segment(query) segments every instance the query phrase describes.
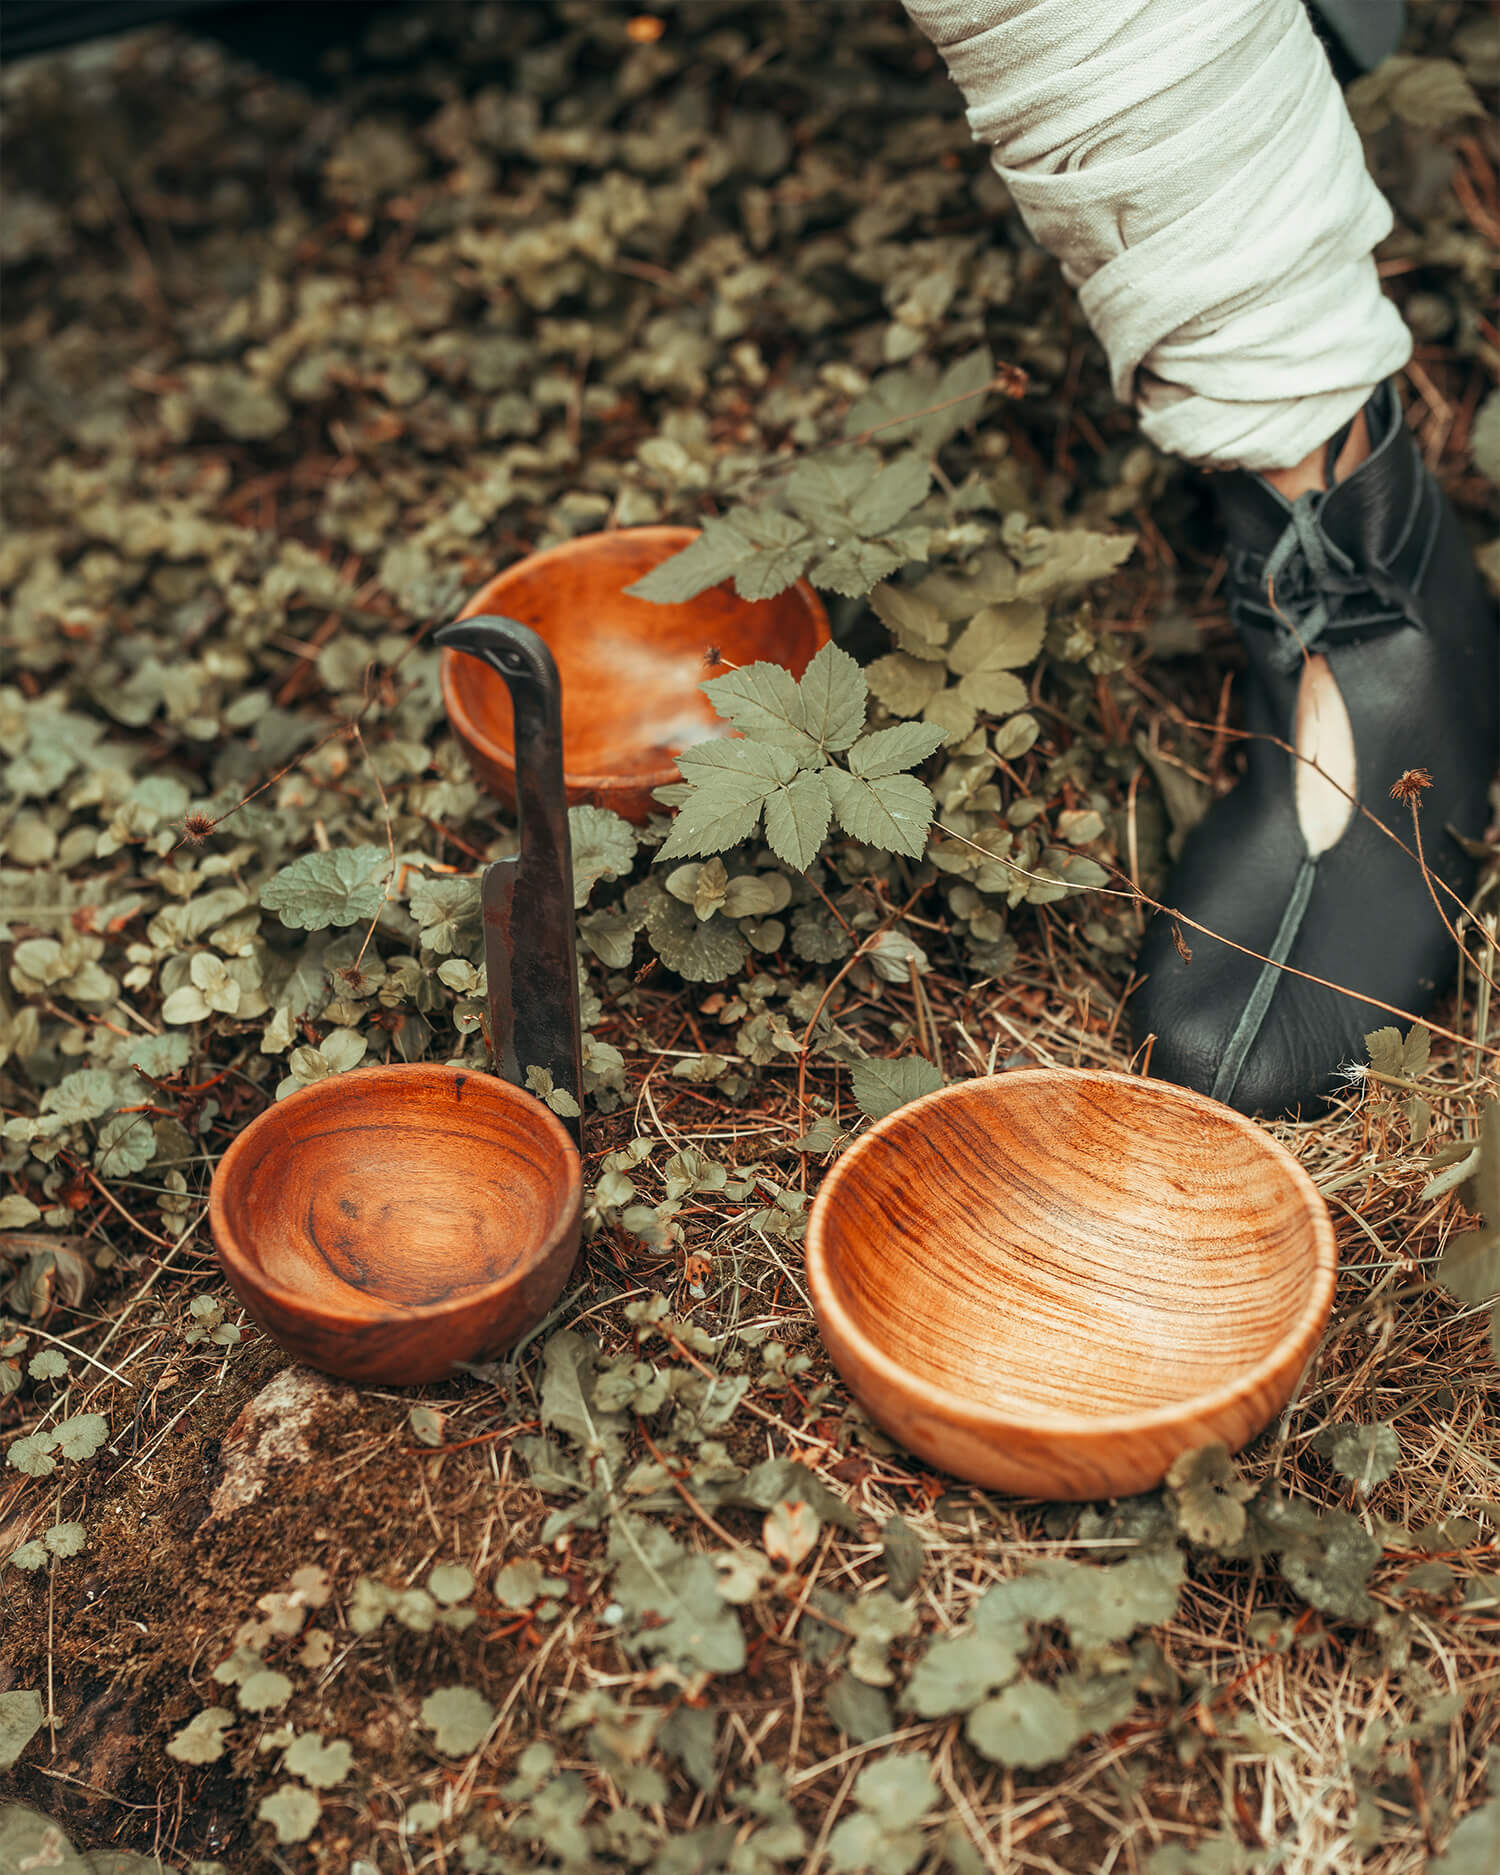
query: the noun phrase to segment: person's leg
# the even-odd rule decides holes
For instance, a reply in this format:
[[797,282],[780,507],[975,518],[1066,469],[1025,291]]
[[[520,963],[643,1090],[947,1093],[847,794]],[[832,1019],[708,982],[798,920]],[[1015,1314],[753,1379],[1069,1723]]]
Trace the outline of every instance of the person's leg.
[[1147,932],[1134,1014],[1137,1036],[1154,1036],[1152,1068],[1254,1112],[1310,1106],[1332,1089],[1341,1063],[1362,1058],[1362,1034],[1389,1019],[1369,1005],[1306,982],[1308,974],[1419,1013],[1451,972],[1455,947],[1419,866],[1370,816],[1411,842],[1410,810],[1389,797],[1404,770],[1431,771],[1421,813],[1428,860],[1439,880],[1465,894],[1475,870],[1456,838],[1483,832],[1500,731],[1500,671],[1495,624],[1457,521],[1419,459],[1389,378],[1410,356],[1410,335],[1380,289],[1372,251],[1393,225],[1301,0],[904,0],[963,90],[970,120],[1034,236],[1055,254],[1108,354],[1114,386],[1156,445],[1213,470],[1229,555],[1228,606],[1246,646],[1247,774],[1191,836],[1166,897],[1201,930],[1187,930],[1188,962],[1162,917]]

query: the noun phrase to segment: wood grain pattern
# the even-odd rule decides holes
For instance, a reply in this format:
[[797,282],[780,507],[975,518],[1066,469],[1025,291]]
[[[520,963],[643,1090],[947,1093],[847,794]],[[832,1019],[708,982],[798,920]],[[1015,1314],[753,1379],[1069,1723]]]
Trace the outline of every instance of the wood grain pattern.
[[511,1345],[546,1315],[568,1279],[578,1248],[582,1182],[578,1155],[561,1123],[533,1097],[490,1075],[415,1064],[358,1069],[303,1088],[268,1109],[234,1140],[216,1170],[210,1194],[211,1226],[224,1274],[251,1317],[288,1352],[310,1365],[353,1380],[409,1385],[431,1381]]
[[[769,658],[800,673],[830,635],[822,602],[804,581],[768,601],[745,602],[728,586],[717,587],[682,605],[662,605],[626,596],[623,589],[697,538],[699,529],[643,526],[580,537],[517,562],[479,590],[459,617],[496,613],[532,627],[546,642],[558,666],[563,692],[565,779],[570,805],[589,801],[639,823],[659,809],[651,790],[679,780],[674,757],[681,749],[722,731],[723,725],[699,687],[705,678],[724,672],[705,665],[705,650],[714,645],[732,666]],[[441,681],[449,719],[486,788],[513,806],[515,798],[513,719],[510,698],[503,679],[462,653],[444,652]]]
[[805,1253],[817,1323],[838,1369],[869,1412],[904,1446],[943,1470],[1014,1494],[1066,1500],[1128,1494],[1156,1487],[1180,1452],[1220,1439],[1236,1450],[1262,1429],[1288,1398],[1320,1337],[1333,1297],[1337,1243],[1326,1205],[1296,1160],[1250,1120],[1190,1090],[1131,1076],[1070,1070],[1026,1070],[951,1086],[887,1116],[837,1162],[813,1205]]

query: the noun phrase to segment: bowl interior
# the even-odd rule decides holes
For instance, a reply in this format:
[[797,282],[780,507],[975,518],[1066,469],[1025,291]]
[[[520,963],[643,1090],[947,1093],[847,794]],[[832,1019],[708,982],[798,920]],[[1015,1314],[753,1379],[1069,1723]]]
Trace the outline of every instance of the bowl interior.
[[564,1137],[532,1099],[489,1075],[398,1066],[337,1076],[280,1102],[243,1134],[220,1167],[216,1237],[230,1237],[237,1266],[256,1284],[315,1309],[368,1320],[457,1301],[525,1274],[567,1222],[578,1174]]
[[[697,529],[651,527],[588,535],[520,561],[487,584],[464,609],[463,617],[492,611],[530,626],[548,643],[562,683],[565,767],[569,779],[669,781],[679,750],[723,732],[724,726],[699,687],[705,679],[725,672],[704,662],[710,646],[735,666],[769,658],[800,674],[828,635],[821,604],[805,585],[795,585],[773,599],[749,603],[726,587],[712,589],[681,605],[662,605],[627,595],[623,589],[697,538]],[[509,766],[514,748],[512,707],[504,679],[473,657],[447,651],[444,677],[462,730]]]
[[962,1085],[896,1114],[841,1161],[810,1240],[810,1268],[847,1331],[918,1383],[1027,1420],[1109,1418],[1172,1407],[1236,1385],[1308,1321],[1331,1285],[1333,1239],[1325,1208],[1296,1164],[1240,1116],[1160,1083],[1109,1075],[1023,1072]]

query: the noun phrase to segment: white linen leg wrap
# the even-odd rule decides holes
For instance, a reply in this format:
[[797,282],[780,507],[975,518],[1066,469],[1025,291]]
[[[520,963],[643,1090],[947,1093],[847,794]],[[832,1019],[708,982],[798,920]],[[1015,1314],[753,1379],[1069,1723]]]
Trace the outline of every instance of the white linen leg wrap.
[[939,50],[967,102],[967,115],[1034,237],[1056,256],[1107,352],[1116,396],[1138,405],[1142,430],[1162,449],[1210,466],[1262,470],[1293,466],[1335,432],[1410,355],[1411,336],[1381,289],[1371,251],[1392,227],[1391,209],[1368,176],[1359,139],[1301,0],[903,0],[910,17]]

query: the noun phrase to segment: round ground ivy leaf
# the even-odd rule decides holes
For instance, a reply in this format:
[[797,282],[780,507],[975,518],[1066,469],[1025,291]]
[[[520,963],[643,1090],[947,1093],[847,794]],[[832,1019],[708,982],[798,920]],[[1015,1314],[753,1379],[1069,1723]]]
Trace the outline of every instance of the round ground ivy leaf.
[[306,1841],[316,1827],[321,1813],[320,1801],[313,1792],[298,1784],[284,1783],[274,1792],[261,1800],[256,1812],[257,1818],[273,1825],[278,1843],[285,1845]]
[[29,1571],[44,1567],[48,1560],[48,1552],[42,1541],[32,1540],[21,1545],[11,1553],[8,1560],[12,1565]]
[[228,1709],[216,1705],[199,1713],[167,1742],[165,1749],[168,1755],[180,1762],[197,1765],[217,1761],[227,1750],[223,1735],[235,1722],[235,1715]]
[[428,1590],[439,1603],[449,1606],[462,1602],[472,1593],[476,1585],[472,1573],[461,1564],[440,1564],[431,1570],[428,1580]]
[[476,1750],[486,1736],[495,1714],[490,1702],[475,1690],[464,1686],[451,1686],[435,1690],[423,1700],[420,1710],[422,1724],[433,1733],[437,1749],[449,1757],[463,1757]]
[[107,1120],[100,1131],[94,1164],[102,1176],[113,1179],[129,1177],[150,1163],[157,1151],[157,1141],[148,1115],[119,1113]]
[[986,1758],[1011,1768],[1038,1769],[1062,1760],[1085,1734],[1079,1719],[1055,1691],[1039,1682],[1023,1679],[973,1710],[965,1727],[970,1741]]
[[56,1461],[53,1455],[56,1446],[56,1437],[49,1432],[24,1436],[13,1442],[7,1452],[7,1463],[27,1475],[37,1477],[46,1476],[56,1469]]
[[61,1558],[71,1557],[81,1552],[86,1545],[87,1537],[84,1525],[75,1521],[59,1522],[46,1531],[43,1538],[46,1548],[53,1554]]
[[386,849],[372,845],[305,854],[275,874],[260,891],[261,906],[278,913],[284,926],[307,930],[348,926],[374,917],[385,900],[389,859]]
[[938,1800],[938,1788],[931,1769],[925,1760],[911,1753],[893,1753],[868,1763],[855,1780],[853,1795],[855,1802],[878,1818],[884,1827],[893,1831],[903,1829],[917,1822],[930,1811]]
[[56,1449],[69,1459],[80,1461],[91,1457],[105,1443],[109,1427],[104,1416],[94,1413],[72,1415],[58,1424],[54,1434]]
[[1349,1425],[1337,1428],[1331,1443],[1330,1459],[1335,1469],[1366,1496],[1374,1487],[1391,1476],[1400,1460],[1400,1445],[1393,1426],[1384,1421],[1368,1425]]
[[256,1713],[283,1707],[292,1694],[293,1684],[287,1676],[274,1670],[264,1669],[253,1673],[240,1684],[237,1695],[241,1708]]
[[575,909],[586,905],[593,886],[601,879],[615,879],[629,872],[633,865],[639,839],[631,825],[613,811],[584,803],[569,809]]
[[298,1737],[287,1750],[283,1762],[286,1769],[317,1789],[331,1788],[347,1778],[353,1763],[353,1748],[347,1740],[335,1739],[325,1744],[320,1733],[312,1732]]
[[1183,1453],[1174,1462],[1167,1475],[1167,1488],[1175,1509],[1179,1528],[1193,1542],[1221,1549],[1232,1548],[1244,1534],[1246,1523],[1245,1503],[1254,1495],[1256,1485],[1241,1478],[1225,1445],[1221,1441]]

